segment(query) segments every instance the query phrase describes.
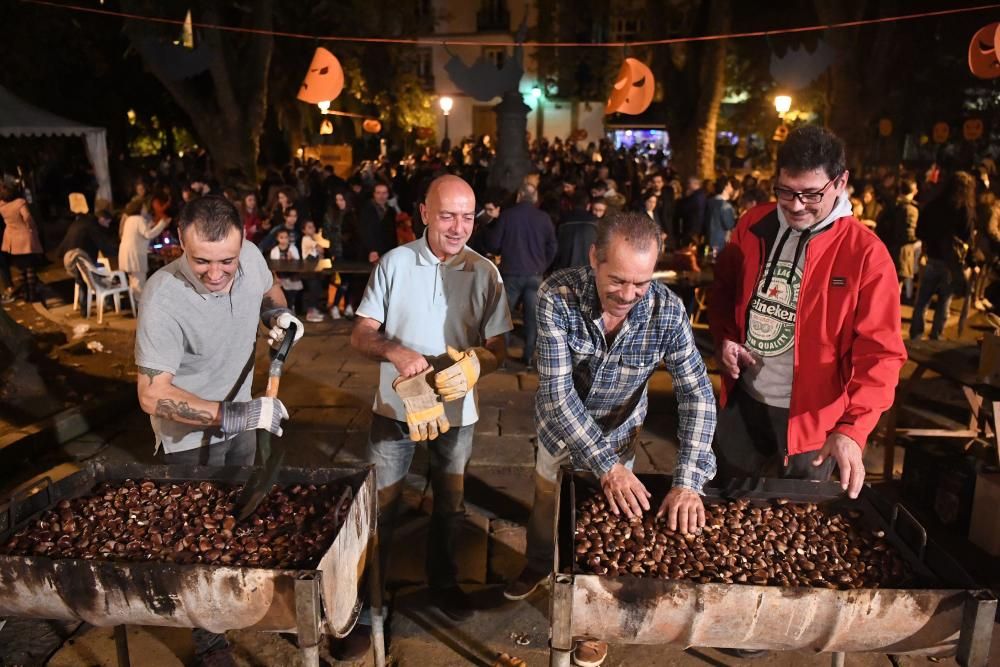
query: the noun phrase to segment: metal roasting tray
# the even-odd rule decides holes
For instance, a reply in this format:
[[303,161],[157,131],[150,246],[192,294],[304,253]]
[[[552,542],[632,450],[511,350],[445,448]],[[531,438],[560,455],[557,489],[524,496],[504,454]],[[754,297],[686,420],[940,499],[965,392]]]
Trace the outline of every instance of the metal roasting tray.
[[[735,487],[705,489],[705,503],[747,498],[752,502],[784,498],[792,502],[812,502],[827,508],[860,510],[864,525],[884,531],[886,539],[913,570],[915,577],[908,588],[836,589],[694,582],[630,576],[602,576],[577,572],[574,562],[574,539],[577,500],[600,490],[592,474],[564,469],[561,473],[554,522],[553,589],[551,599],[552,665],[565,665],[575,638],[585,637],[620,643],[777,650],[808,650],[837,653],[874,651],[893,654],[958,655],[961,665],[986,665],[997,598],[979,587],[946,552],[927,539],[926,530],[900,505],[891,506],[867,486],[856,500],[847,499],[837,482],[772,479],[749,480]],[[659,474],[638,474],[657,503],[671,487],[671,477]]]
[[[342,638],[355,626],[360,609],[361,586],[365,570],[374,553],[377,507],[374,473],[371,467],[358,468],[312,469],[284,468],[279,475],[277,485],[347,483],[355,491],[345,520],[314,568],[284,570],[242,566],[92,560],[0,555],[0,616],[79,620],[98,626],[132,624],[203,628],[216,633],[237,629],[290,632],[302,631],[312,619],[304,619],[303,601],[315,600],[323,632]],[[253,470],[248,467],[157,466],[132,463],[116,464],[94,462],[62,480],[36,485],[0,504],[0,543],[4,543],[18,528],[63,500],[90,494],[101,482],[148,479],[169,482],[193,480],[242,485]]]

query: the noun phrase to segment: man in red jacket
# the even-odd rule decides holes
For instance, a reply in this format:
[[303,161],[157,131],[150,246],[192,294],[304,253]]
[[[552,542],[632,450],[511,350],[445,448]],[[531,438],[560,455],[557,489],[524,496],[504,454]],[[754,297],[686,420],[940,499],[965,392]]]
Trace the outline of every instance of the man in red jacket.
[[804,479],[828,479],[837,465],[842,487],[854,498],[860,493],[865,474],[861,453],[882,412],[892,405],[900,368],[907,358],[900,331],[899,291],[893,262],[884,244],[853,216],[845,188],[848,180],[843,143],[822,127],[806,126],[791,132],[778,154],[774,192],[778,202],[756,206],[742,217],[717,262],[710,304],[710,321],[724,380],[715,444],[720,480],[770,475]]

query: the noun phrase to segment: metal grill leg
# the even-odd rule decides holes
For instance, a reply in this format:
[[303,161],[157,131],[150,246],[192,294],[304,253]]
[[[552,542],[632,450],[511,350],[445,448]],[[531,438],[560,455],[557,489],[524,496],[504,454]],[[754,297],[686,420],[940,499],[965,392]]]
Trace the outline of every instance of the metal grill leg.
[[831,663],[832,667],[844,667],[846,660],[846,654],[843,652],[837,652],[832,654],[832,659]]
[[321,626],[320,581],[317,577],[308,576],[295,581],[295,600],[298,643],[302,654],[303,666],[308,667],[319,667],[319,643],[322,636]]
[[385,667],[385,649],[384,628],[385,610],[383,602],[383,590],[381,573],[379,537],[377,531],[373,539],[373,553],[370,560],[368,577],[369,587],[371,626],[371,637],[374,661],[375,667]]
[[117,659],[119,667],[130,667],[130,662],[128,646],[127,629],[127,625],[117,625],[113,628],[117,654]]
[[962,667],[984,667],[988,664],[994,620],[997,609],[997,601],[989,591],[976,591],[966,600],[963,613],[963,617],[956,660]]
[[550,614],[551,621],[550,662],[550,667],[570,667],[573,647],[572,626],[572,602],[573,580],[572,575],[558,574],[553,577]]

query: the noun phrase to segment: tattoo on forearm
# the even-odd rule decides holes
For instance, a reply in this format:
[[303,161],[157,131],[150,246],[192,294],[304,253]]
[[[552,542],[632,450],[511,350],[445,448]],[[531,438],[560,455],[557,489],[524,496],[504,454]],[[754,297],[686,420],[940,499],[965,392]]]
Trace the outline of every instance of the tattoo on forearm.
[[143,375],[147,376],[149,379],[149,384],[152,385],[154,377],[155,377],[165,372],[161,370],[138,366],[138,372]]
[[206,411],[197,410],[189,405],[186,401],[176,401],[169,399],[159,399],[156,405],[156,412],[157,416],[174,421],[181,419],[189,420],[196,423],[208,425],[212,423],[214,419],[213,415]]

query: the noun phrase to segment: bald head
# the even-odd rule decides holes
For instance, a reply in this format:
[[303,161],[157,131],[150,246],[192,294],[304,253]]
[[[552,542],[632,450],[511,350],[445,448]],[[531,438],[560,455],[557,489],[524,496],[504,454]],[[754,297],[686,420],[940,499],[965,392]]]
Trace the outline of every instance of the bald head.
[[471,187],[465,180],[457,176],[449,174],[436,178],[429,186],[425,199],[429,201],[436,197],[439,197],[441,192],[463,191],[474,198],[474,193]]
[[427,228],[426,235],[427,241],[433,253],[443,261],[461,252],[472,232],[475,218],[475,196],[473,190],[465,180],[453,175],[445,175],[434,180],[428,189],[425,201],[420,207],[421,217]]

